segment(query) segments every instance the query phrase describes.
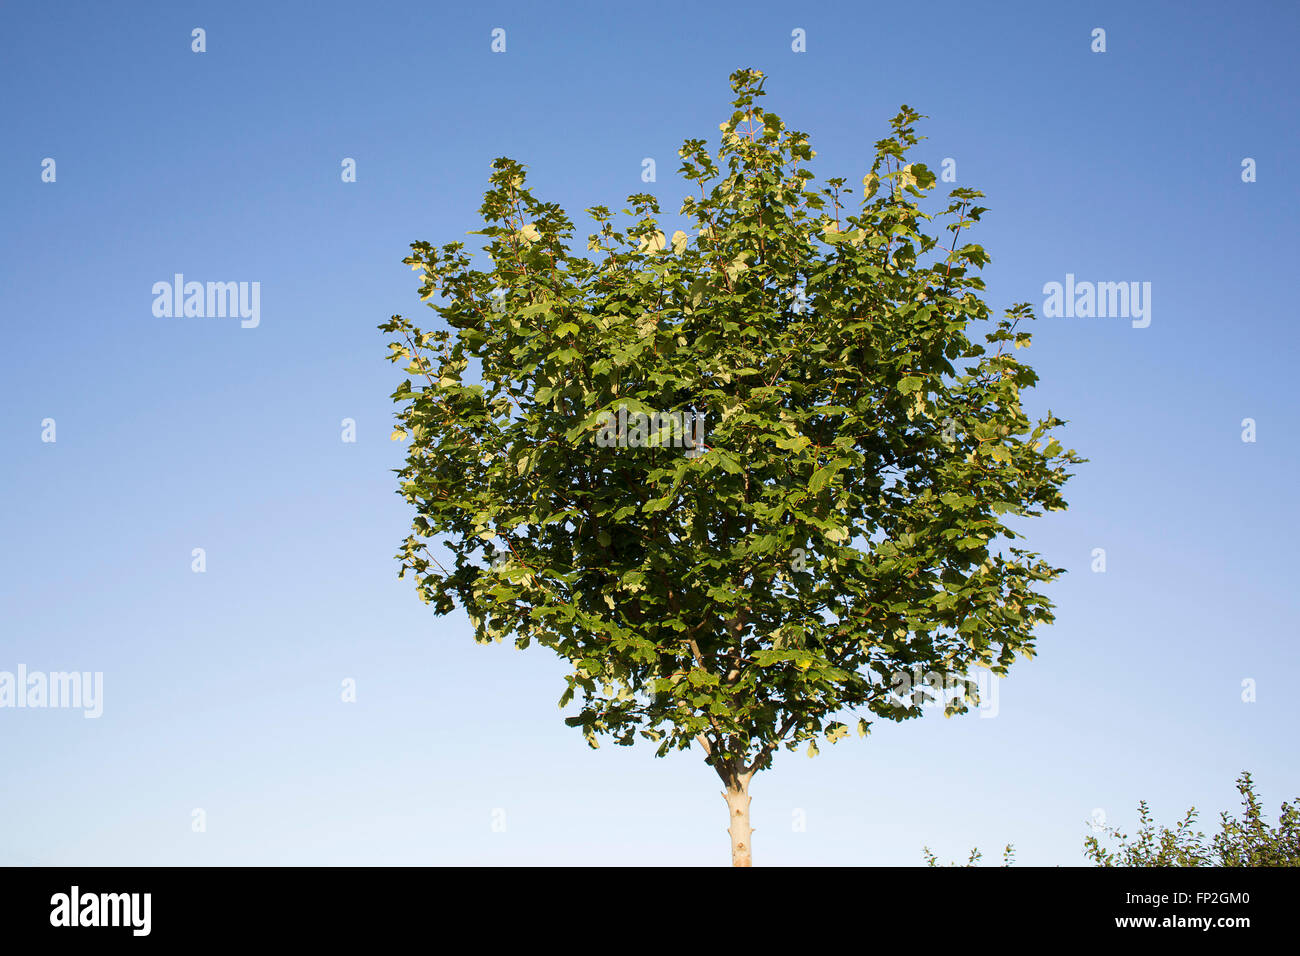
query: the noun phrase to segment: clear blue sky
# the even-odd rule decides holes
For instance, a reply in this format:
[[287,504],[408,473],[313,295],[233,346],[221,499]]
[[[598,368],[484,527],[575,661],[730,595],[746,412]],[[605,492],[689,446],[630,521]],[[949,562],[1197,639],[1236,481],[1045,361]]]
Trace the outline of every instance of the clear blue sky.
[[[900,102],[928,114],[921,160],[956,159],[958,183],[985,191],[989,300],[999,309],[1065,279],[1152,282],[1152,324],[1141,330],[1118,318],[1040,319],[1029,358],[1043,378],[1031,401],[1070,420],[1066,442],[1090,459],[1067,490],[1072,510],[1035,523],[1031,542],[1068,573],[1052,590],[1059,618],[1001,687],[997,719],[911,720],[806,756],[786,753],[753,787],[756,863],[917,864],[927,843],[946,859],[1015,842],[1022,864],[1077,864],[1094,807],[1126,826],[1142,797],[1167,821],[1194,802],[1211,818],[1235,802],[1234,775],[1251,768],[1271,809],[1300,792],[1297,744],[1296,464],[1297,44],[1300,10],[1293,3],[871,4],[5,3],[0,10],[0,315],[0,669],[103,671],[104,714],[0,708],[0,863],[77,864],[385,863],[727,863],[721,785],[696,753],[656,761],[648,749],[589,748],[560,718],[561,666],[544,651],[475,646],[462,616],[436,617],[397,576],[393,556],[410,520],[390,473],[404,452],[389,440],[394,376],[377,323],[421,309],[404,255],[411,240],[453,241],[473,227],[492,158],[508,154],[530,165],[533,189],[583,223],[582,209],[651,188],[672,213],[684,194],[673,173],[682,139],[715,136],[729,109],[728,73],[747,65],[769,74],[767,107],[812,136],[818,174],[857,181]],[[199,281],[260,281],[262,322],[153,316],[151,286],[178,273]],[[658,183],[641,182],[642,158],[657,159]],[[504,55],[489,50],[494,27],[508,31]],[[1106,53],[1090,52],[1092,28],[1106,29]],[[207,53],[191,52],[192,28],[206,29]],[[340,441],[342,419],[356,419],[358,442]],[[357,160],[357,183],[340,181],[344,157]],[[192,809],[207,811],[207,833],[191,833]],[[357,703],[339,701],[344,678],[357,681]],[[1258,182],[1241,182],[1243,158],[1256,159]],[[791,52],[793,29],[807,30],[807,53]],[[1096,547],[1107,549],[1106,573],[1089,570]],[[1240,440],[1245,417],[1257,421],[1257,442]],[[41,442],[43,419],[56,420],[57,442]],[[1257,702],[1242,702],[1242,680],[1257,681]],[[206,549],[207,572],[190,571],[196,547]],[[44,158],[56,160],[57,181],[41,182]]]

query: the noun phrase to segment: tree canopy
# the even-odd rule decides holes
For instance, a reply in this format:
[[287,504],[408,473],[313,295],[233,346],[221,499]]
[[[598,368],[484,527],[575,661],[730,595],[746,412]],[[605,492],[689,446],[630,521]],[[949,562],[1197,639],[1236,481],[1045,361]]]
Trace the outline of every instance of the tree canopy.
[[397,388],[398,438],[411,438],[399,490],[416,512],[400,566],[439,615],[464,608],[479,640],[546,646],[572,665],[559,703],[591,742],[653,740],[660,755],[697,743],[729,788],[744,786],[781,748],[816,747],[883,719],[920,716],[929,685],[899,691],[897,674],[945,674],[947,712],[959,713],[978,700],[973,667],[1004,675],[1016,657],[1033,655],[1035,626],[1053,619],[1041,587],[1062,572],[1019,544],[1013,521],[1066,507],[1060,492],[1077,457],[1052,436],[1060,418],[1029,419],[1020,398],[1038,377],[1016,354],[1030,343],[1031,306],[1017,303],[996,320],[981,296],[985,251],[964,237],[985,211],[978,190],[956,187],[927,213],[936,175],[910,157],[921,115],[904,105],[893,119],[857,194],[839,177],[814,185],[810,139],[758,105],[766,78],[754,69],[730,77],[735,98],[715,152],[700,138],[683,143],[680,172],[691,191],[672,230],[651,193],[630,195],[621,220],[599,204],[587,210],[596,227],[581,251],[565,210],[534,195],[521,162],[496,159],[482,207],[483,269],[461,242],[412,244],[408,258],[434,320],[428,327],[398,315],[380,327],[409,378]]

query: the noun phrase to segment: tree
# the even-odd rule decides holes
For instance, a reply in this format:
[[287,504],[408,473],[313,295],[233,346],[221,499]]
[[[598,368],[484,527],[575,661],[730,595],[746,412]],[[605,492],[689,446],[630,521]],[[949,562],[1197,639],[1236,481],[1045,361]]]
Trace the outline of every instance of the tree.
[[1204,832],[1192,830],[1199,812],[1191,807],[1173,829],[1155,826],[1146,801],[1139,803],[1139,828],[1133,840],[1117,829],[1108,828],[1108,836],[1117,846],[1107,850],[1095,834],[1085,840],[1085,855],[1098,866],[1161,867],[1300,867],[1300,803],[1282,803],[1278,827],[1272,829],[1264,821],[1261,805],[1249,772],[1243,771],[1235,783],[1241,796],[1244,816],[1240,821],[1224,810],[1220,815],[1220,830],[1208,843]]
[[[809,139],[757,105],[764,74],[743,69],[730,77],[735,99],[715,155],[699,139],[684,142],[680,172],[695,191],[682,204],[683,228],[666,237],[654,195],[630,195],[623,224],[603,205],[586,210],[596,224],[583,255],[570,247],[574,226],[560,207],[533,197],[520,162],[497,158],[481,210],[488,268],[476,269],[462,242],[411,244],[410,264],[441,324],[427,332],[400,315],[379,327],[392,336],[389,357],[412,377],[397,387],[398,439],[412,438],[399,489],[417,513],[398,558],[438,614],[465,608],[478,640],[547,646],[573,665],[559,703],[594,748],[602,735],[623,746],[650,739],[660,756],[696,745],[724,783],[734,864],[750,865],[749,783],[779,750],[843,739],[854,715],[864,736],[873,716],[897,721],[918,716],[929,701],[957,714],[979,700],[972,667],[1003,675],[1016,656],[1032,656],[1034,625],[1052,620],[1051,603],[1036,589],[1062,572],[1014,544],[1010,519],[1066,507],[1059,493],[1077,457],[1048,434],[1061,419],[1028,420],[1019,397],[1037,378],[1006,346],[1029,346],[1030,305],[1017,304],[995,323],[980,297],[985,251],[959,238],[983,213],[977,190],[956,188],[939,212],[951,237],[944,244],[925,231],[933,217],[919,207],[936,176],[907,156],[920,115],[904,105],[879,143],[855,213],[843,178],[813,188]],[[968,326],[985,323],[984,345],[967,338]]]

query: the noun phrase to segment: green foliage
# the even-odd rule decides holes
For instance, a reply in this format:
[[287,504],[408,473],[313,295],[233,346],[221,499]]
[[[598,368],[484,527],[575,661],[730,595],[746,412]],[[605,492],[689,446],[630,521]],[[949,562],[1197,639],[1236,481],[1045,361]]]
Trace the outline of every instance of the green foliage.
[[1250,774],[1244,771],[1235,781],[1242,800],[1243,818],[1238,820],[1225,811],[1220,816],[1220,830],[1208,842],[1204,833],[1192,829],[1197,818],[1197,808],[1191,807],[1173,829],[1154,824],[1146,801],[1139,803],[1139,827],[1134,839],[1110,827],[1106,837],[1116,845],[1113,849],[1105,848],[1097,836],[1089,836],[1084,843],[1085,855],[1098,866],[1163,867],[1300,867],[1300,801],[1282,804],[1278,827],[1270,828],[1264,821],[1261,806]]
[[[935,868],[945,866],[939,862],[938,857],[927,846],[922,848],[927,867]],[[1009,844],[1003,848],[1002,867],[1008,867],[1014,865],[1015,851],[1013,845]],[[970,853],[967,862],[960,866],[969,867],[978,866],[983,855],[979,848],[973,848]],[[954,862],[946,865],[952,868],[960,865]]]
[[[922,210],[936,176],[907,157],[921,115],[903,106],[880,143],[857,203],[841,178],[813,187],[809,139],[758,106],[763,74],[745,69],[731,76],[735,99],[716,154],[700,139],[682,145],[680,173],[695,191],[680,208],[692,228],[664,235],[654,195],[631,195],[619,221],[602,205],[587,210],[597,226],[583,253],[571,247],[574,226],[560,207],[534,197],[520,162],[497,158],[481,210],[489,269],[475,269],[463,243],[414,243],[407,259],[441,325],[428,332],[400,315],[380,327],[392,336],[389,357],[411,376],[396,389],[400,438],[412,438],[399,486],[416,517],[398,558],[438,614],[465,608],[479,640],[548,646],[573,667],[559,705],[578,704],[568,720],[595,746],[600,734],[626,745],[642,735],[663,754],[698,741],[724,780],[767,767],[775,750],[843,738],[849,714],[900,720],[921,715],[920,699],[890,695],[890,675],[917,667],[961,675],[980,665],[1001,676],[1017,656],[1032,656],[1034,627],[1053,618],[1040,586],[1062,573],[1018,546],[1008,521],[1066,507],[1059,493],[1076,458],[1049,434],[1061,419],[1028,420],[1020,400],[1037,376],[1012,353],[1027,344],[1028,303],[992,319],[977,272],[989,258],[961,235],[983,215],[979,191],[957,188],[932,212]],[[604,418],[621,407],[635,413],[702,411],[709,433],[698,456],[653,439],[644,447],[602,447],[594,441]],[[961,712],[978,697],[972,680],[948,711]]]

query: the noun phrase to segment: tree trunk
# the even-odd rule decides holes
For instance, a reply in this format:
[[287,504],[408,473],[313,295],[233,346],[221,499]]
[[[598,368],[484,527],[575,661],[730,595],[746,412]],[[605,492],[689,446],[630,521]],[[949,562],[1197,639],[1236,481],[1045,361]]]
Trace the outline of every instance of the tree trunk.
[[749,777],[745,776],[729,782],[723,796],[727,804],[730,823],[729,832],[731,840],[732,858],[733,867],[752,867],[752,832],[749,813],[750,801],[748,790]]

